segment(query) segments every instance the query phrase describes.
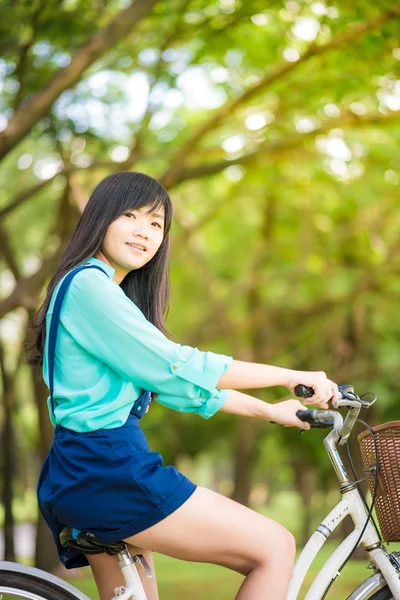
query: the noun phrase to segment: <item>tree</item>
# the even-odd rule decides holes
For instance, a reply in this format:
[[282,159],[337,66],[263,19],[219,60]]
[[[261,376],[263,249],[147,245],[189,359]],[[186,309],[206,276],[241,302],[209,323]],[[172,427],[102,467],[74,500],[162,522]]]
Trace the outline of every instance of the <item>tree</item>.
[[[398,60],[399,4],[389,1],[378,4],[365,0],[354,5],[299,2],[277,3],[202,0],[136,1],[123,8],[117,0],[90,2],[39,0],[33,3],[5,2],[10,19],[0,25],[0,49],[4,91],[0,106],[0,157],[1,264],[8,284],[1,281],[0,314],[4,319],[34,311],[43,299],[43,290],[93,186],[105,175],[115,170],[142,169],[158,177],[172,193],[175,211],[172,275],[174,295],[182,300],[173,305],[167,325],[177,340],[243,358],[336,373],[361,386],[376,386],[387,398],[381,413],[389,414],[394,407],[396,383],[394,370],[400,326],[396,301],[399,264],[397,256],[399,220],[394,210],[397,204],[399,117]],[[265,431],[259,423],[239,423],[235,496],[247,504],[257,454],[255,444]],[[199,438],[176,445],[176,452],[213,450]],[[184,431],[188,417],[167,413],[165,419],[173,431]],[[277,400],[281,390],[262,395],[266,400]],[[223,434],[232,439],[232,426],[224,423]],[[42,409],[44,388],[35,394]],[[297,447],[293,436],[283,442]],[[167,446],[169,433],[158,441]],[[23,337],[24,319],[17,323]],[[220,417],[208,427],[217,429]]]

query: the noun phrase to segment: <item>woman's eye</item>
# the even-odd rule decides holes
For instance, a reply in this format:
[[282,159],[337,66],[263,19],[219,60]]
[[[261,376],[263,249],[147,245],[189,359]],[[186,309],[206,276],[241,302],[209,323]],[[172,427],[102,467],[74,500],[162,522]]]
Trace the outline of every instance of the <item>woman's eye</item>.
[[125,212],[125,216],[136,218],[134,214],[130,212],[127,212],[126,214]]
[[161,226],[160,223],[157,222],[153,222],[152,225],[155,225],[161,229],[163,228]]

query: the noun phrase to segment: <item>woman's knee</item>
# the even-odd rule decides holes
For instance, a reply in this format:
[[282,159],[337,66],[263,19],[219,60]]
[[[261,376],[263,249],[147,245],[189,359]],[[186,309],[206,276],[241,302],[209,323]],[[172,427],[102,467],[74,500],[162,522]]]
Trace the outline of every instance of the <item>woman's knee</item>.
[[296,552],[296,542],[294,537],[292,533],[285,529],[284,530],[284,542],[283,542],[285,547],[288,560],[293,564],[295,560]]
[[270,566],[273,563],[278,563],[283,569],[286,565],[290,570],[293,566],[296,552],[296,545],[294,536],[286,529],[277,523],[275,523],[271,531],[270,521],[264,535],[260,531],[261,535],[258,546],[260,550],[260,552],[258,559],[259,564]]
[[277,535],[277,539],[273,542],[274,553],[279,554],[279,560],[285,559],[288,563],[293,563],[295,557],[296,549],[296,544],[295,539],[292,533],[282,526],[279,525],[279,531]]

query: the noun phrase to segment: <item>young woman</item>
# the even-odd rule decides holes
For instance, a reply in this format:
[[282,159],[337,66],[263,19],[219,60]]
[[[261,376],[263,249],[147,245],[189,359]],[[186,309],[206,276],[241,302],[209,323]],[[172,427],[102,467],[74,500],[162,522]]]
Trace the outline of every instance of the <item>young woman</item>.
[[[297,419],[296,411],[304,407],[298,400],[283,401],[272,405],[235,390],[285,385],[292,393],[296,385],[301,384],[314,388],[313,404],[326,408],[331,398],[337,399],[337,386],[322,372],[305,372],[234,360],[230,357],[174,343],[164,335],[163,320],[169,297],[168,265],[172,208],[168,194],[157,181],[141,173],[123,172],[107,176],[93,192],[47,290],[47,296],[36,318],[36,363],[42,366],[44,379],[50,388],[49,406],[50,418],[55,427],[55,438],[39,478],[38,495],[40,510],[52,530],[62,562],[68,568],[90,564],[98,587],[101,600],[110,600],[115,587],[123,583],[116,559],[106,554],[82,556],[60,546],[58,535],[64,525],[95,533],[101,544],[124,540],[133,547],[132,552],[142,553],[152,567],[152,550],[181,559],[219,564],[245,576],[236,600],[281,600],[285,599],[296,548],[292,535],[277,523],[213,491],[197,486],[171,466],[163,467],[160,455],[150,451],[138,423],[148,408],[151,395],[160,403],[175,410],[198,413],[206,419],[221,411],[307,429],[308,425]],[[158,600],[156,581],[142,578],[148,600]]]

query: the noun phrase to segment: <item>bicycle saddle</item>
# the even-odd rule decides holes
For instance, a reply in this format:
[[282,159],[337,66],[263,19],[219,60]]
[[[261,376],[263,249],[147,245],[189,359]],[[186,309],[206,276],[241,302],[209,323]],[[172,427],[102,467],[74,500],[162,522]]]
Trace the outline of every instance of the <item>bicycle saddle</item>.
[[94,534],[90,532],[85,532],[69,527],[64,527],[61,531],[59,537],[61,545],[77,552],[85,554],[95,554],[106,553],[110,555],[115,555],[127,549],[127,547],[125,543],[121,541],[108,544],[103,544],[99,542]]

